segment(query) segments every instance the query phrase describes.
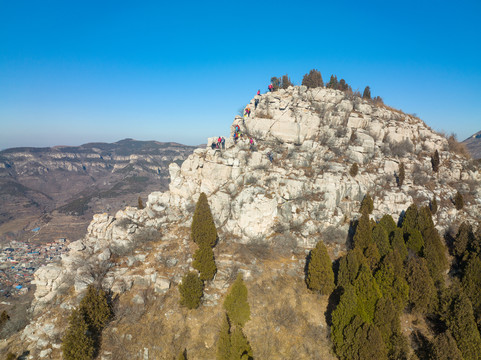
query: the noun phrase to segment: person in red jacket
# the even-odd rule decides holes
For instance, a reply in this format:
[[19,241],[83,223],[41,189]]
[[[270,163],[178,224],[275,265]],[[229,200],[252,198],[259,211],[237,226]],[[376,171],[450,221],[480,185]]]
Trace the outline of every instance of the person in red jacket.
[[271,84],[269,84],[268,88],[269,92],[272,92],[273,90],[273,85]]

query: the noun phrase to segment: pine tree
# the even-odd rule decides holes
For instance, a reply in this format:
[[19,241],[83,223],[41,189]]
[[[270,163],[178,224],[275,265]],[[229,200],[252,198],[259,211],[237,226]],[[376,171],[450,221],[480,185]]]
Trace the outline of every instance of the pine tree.
[[231,287],[229,292],[224,301],[223,306],[226,311],[230,321],[235,325],[243,326],[250,318],[250,308],[249,304],[247,300],[248,292],[243,280],[242,276],[239,274]]
[[316,69],[312,69],[309,73],[304,75],[302,82],[302,85],[306,86],[309,88],[314,88],[321,87],[324,85],[321,73],[317,70]]
[[425,259],[414,256],[408,260],[407,275],[407,279],[409,286],[409,301],[413,311],[423,314],[429,313],[433,311],[437,300],[436,288],[435,288],[433,279],[431,277]]
[[435,336],[432,343],[432,349],[429,360],[463,360],[462,354],[458,348],[455,340],[452,336],[449,330],[442,333]]
[[431,159],[432,168],[434,172],[438,172],[440,163],[440,158],[438,150],[435,150],[435,151],[432,156]]
[[348,89],[348,85],[344,79],[341,79],[339,82],[339,90],[343,91],[347,91]]
[[330,295],[334,289],[334,274],[332,268],[332,264],[325,246],[322,241],[318,241],[315,248],[310,252],[310,260],[308,264],[306,283],[310,290],[317,291],[324,295]]
[[366,86],[363,93],[363,99],[371,99],[371,95],[370,88],[369,86]]
[[287,74],[282,76],[282,83],[281,85],[282,89],[286,89],[290,86],[294,86],[293,85],[288,75]]
[[204,281],[208,281],[213,279],[217,269],[214,259],[214,254],[212,248],[209,246],[200,246],[194,254],[192,266],[199,271],[200,275],[200,279]]
[[203,294],[203,282],[196,273],[190,272],[182,277],[182,282],[179,286],[179,290],[181,298],[180,303],[183,306],[185,306],[190,309],[195,309],[200,305],[200,301]]
[[229,321],[227,315],[224,315],[220,330],[217,344],[217,348],[216,359],[219,360],[231,360],[231,345],[230,330],[230,326]]
[[205,193],[201,193],[197,202],[195,210],[191,227],[191,236],[193,240],[197,245],[201,246],[203,245],[212,247],[215,246],[217,239],[217,231],[213,219],[209,205]]
[[69,320],[69,326],[63,339],[62,347],[63,357],[67,360],[92,360],[95,349],[94,341],[88,334],[89,327],[80,309],[75,309],[72,313]]

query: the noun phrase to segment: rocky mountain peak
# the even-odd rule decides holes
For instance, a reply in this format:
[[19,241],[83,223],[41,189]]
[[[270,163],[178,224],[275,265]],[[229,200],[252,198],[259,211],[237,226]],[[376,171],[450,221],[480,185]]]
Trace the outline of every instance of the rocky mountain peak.
[[[481,173],[469,160],[450,151],[447,139],[433,131],[419,119],[396,110],[340,91],[323,88],[309,89],[299,86],[256,96],[247,105],[251,115],[235,117],[225,141],[225,148],[215,148],[217,137],[209,138],[205,149],[196,149],[182,164],[169,164],[170,182],[168,191],[150,193],[145,209],[128,207],[113,214],[95,214],[84,238],[70,244],[70,253],[63,256],[61,264],[45,266],[36,272],[36,290],[33,310],[37,317],[22,333],[21,338],[36,354],[58,338],[59,329],[46,331],[44,326],[68,315],[44,309],[55,302],[62,309],[71,309],[89,284],[98,283],[135,306],[142,306],[149,298],[148,288],[163,296],[162,304],[176,304],[176,292],[170,290],[192,266],[193,245],[189,238],[189,229],[196,201],[202,192],[206,193],[219,235],[219,243],[216,249],[217,274],[204,290],[204,306],[216,307],[238,271],[243,273],[246,281],[257,281],[251,288],[263,302],[253,302],[253,312],[263,312],[268,295],[262,282],[285,275],[295,292],[302,292],[306,251],[322,238],[333,258],[339,257],[345,250],[352,219],[359,217],[360,202],[368,193],[374,200],[373,219],[378,219],[385,214],[392,214],[395,219],[413,203],[424,206],[436,197],[439,209],[433,219],[439,230],[462,220],[475,221],[481,213]],[[176,319],[175,310],[166,308],[163,332],[167,334],[186,319]],[[215,339],[207,334],[203,340],[204,358],[213,358]],[[465,207],[458,211],[451,202],[458,191],[464,194]],[[282,261],[262,263],[268,251],[278,253]],[[437,149],[440,160],[438,172],[433,171],[433,156]],[[319,309],[315,322],[327,327]],[[296,305],[312,303],[306,294]],[[399,178],[401,163],[405,172],[404,180]],[[235,141],[233,136],[238,128],[240,135]],[[260,322],[251,329],[263,329]],[[68,295],[64,295],[69,287],[75,290]],[[203,315],[190,313],[188,317]]]

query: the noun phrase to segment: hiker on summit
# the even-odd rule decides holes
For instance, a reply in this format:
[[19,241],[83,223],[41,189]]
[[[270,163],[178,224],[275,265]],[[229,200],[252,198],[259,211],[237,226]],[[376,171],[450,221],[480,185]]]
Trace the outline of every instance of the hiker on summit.
[[246,114],[249,118],[250,116],[251,111],[249,107],[248,106],[245,110],[244,118]]
[[222,137],[222,149],[225,150],[225,139],[226,138]]
[[260,88],[257,92],[257,95],[260,96],[261,95],[260,92]]
[[255,108],[256,110],[259,103],[259,99],[256,98],[255,101]]
[[269,92],[272,92],[273,90],[273,85],[271,84],[269,84],[268,87]]
[[221,149],[222,139],[219,135],[217,142],[217,148]]

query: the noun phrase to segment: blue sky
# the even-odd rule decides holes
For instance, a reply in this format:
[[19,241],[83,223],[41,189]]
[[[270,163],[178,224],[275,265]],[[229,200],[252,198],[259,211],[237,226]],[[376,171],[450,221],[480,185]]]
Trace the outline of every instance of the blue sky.
[[456,133],[460,141],[481,129],[481,1],[335,1],[189,2],[158,2],[90,1],[0,1],[0,149],[21,146],[77,145],[95,141],[113,142],[128,137],[140,140],[174,141],[187,144],[204,144],[208,136],[227,135],[234,116],[253,96],[258,89],[264,92],[271,77],[288,74],[293,82],[299,84],[303,75],[313,68],[320,70],[325,81],[333,73],[361,91],[369,84],[373,96],[380,95],[388,105],[419,116],[433,129]]

